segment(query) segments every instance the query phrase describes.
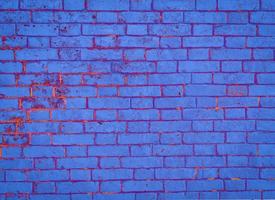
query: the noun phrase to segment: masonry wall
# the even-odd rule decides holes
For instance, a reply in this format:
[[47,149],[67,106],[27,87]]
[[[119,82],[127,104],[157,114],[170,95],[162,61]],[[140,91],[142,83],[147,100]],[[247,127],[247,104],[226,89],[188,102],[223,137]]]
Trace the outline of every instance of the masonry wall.
[[275,64],[274,59],[275,37],[275,0],[270,0],[0,0],[0,117],[0,199],[61,200],[100,200],[104,199],[121,200],[227,199],[261,199],[275,198]]

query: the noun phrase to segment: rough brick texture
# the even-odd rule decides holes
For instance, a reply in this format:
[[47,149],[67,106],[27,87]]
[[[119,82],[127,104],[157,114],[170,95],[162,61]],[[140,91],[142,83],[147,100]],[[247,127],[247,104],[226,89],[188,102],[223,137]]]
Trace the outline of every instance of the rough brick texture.
[[275,64],[274,60],[275,44],[275,0],[0,0],[0,195],[0,199],[61,200],[155,200],[210,199],[275,199]]

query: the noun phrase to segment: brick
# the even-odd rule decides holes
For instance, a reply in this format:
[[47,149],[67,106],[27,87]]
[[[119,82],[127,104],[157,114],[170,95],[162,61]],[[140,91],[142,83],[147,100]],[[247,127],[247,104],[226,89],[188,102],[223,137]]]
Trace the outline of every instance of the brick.
[[210,156],[212,157],[206,156],[198,156],[196,157],[188,157],[186,160],[186,166],[189,167],[194,167],[198,166],[205,167],[217,167],[224,166],[226,161],[225,162],[225,157],[217,156]]
[[253,48],[260,47],[266,47],[273,48],[275,45],[275,41],[274,37],[249,37],[247,41],[247,46],[250,47],[255,47]]
[[67,180],[69,179],[69,175],[68,171],[64,170],[34,170],[27,172],[28,179],[33,181],[34,180],[46,181],[55,180],[55,181],[60,180]]
[[268,49],[256,49],[258,50],[254,50],[253,53],[254,58],[258,60],[269,60],[273,58],[273,51],[272,51]]
[[149,25],[149,34],[155,35],[166,36],[182,36],[191,35],[191,26],[187,24],[172,25],[162,24],[152,24],[154,25]]
[[221,144],[219,145],[218,146],[218,153],[221,155],[229,155],[227,154],[234,155],[255,155],[256,153],[256,145],[250,144]]
[[113,10],[117,11],[122,10],[128,10],[129,8],[129,0],[124,1],[122,0],[115,0],[110,3],[109,1],[105,0],[98,2],[94,0],[89,0],[88,3],[88,9],[91,10]]
[[130,3],[130,10],[150,10],[151,8],[152,0],[138,0],[140,1],[131,0]]
[[261,1],[262,5],[261,3],[261,8],[265,10],[274,10],[275,9],[275,5],[274,1],[268,0],[265,0]]
[[93,137],[92,135],[84,134],[80,134],[76,135],[54,135],[52,138],[52,140],[53,144],[58,145],[63,145],[84,144],[93,144]]
[[255,126],[255,121],[251,120],[245,120],[241,121],[235,120],[226,120],[222,121],[218,121],[214,122],[214,129],[218,131],[225,131],[223,130],[230,131],[249,131],[254,130]]
[[159,45],[159,39],[157,37],[139,36],[141,37],[131,36],[120,36],[122,37],[118,37],[118,46],[123,47],[137,47],[135,48],[142,47],[149,47],[153,48],[154,47],[158,47]]
[[156,169],[156,178],[159,179],[188,179],[193,177],[194,171],[193,169],[187,168],[172,169],[174,168],[170,169]]
[[140,86],[142,87],[121,87],[119,91],[120,96],[125,97],[130,97],[128,96],[135,97],[141,97],[160,96],[160,87],[158,86],[148,86],[144,87]]
[[224,188],[223,182],[220,180],[213,180],[209,181],[199,180],[193,180],[191,181],[187,181],[187,190],[192,191],[196,191],[200,190],[207,191],[216,190],[220,190]]
[[133,12],[129,11],[131,12],[123,12],[119,13],[119,20],[120,22],[129,23],[156,23],[160,22],[160,14],[157,12]]
[[275,95],[274,86],[272,85],[251,85],[249,88],[249,95],[252,96],[273,96]]
[[223,143],[224,141],[224,134],[222,133],[217,132],[213,133],[209,132],[199,132],[197,133],[186,133],[183,135],[183,139],[184,143],[190,143],[188,144],[199,143]]
[[248,36],[252,36],[256,35],[256,26],[252,25],[217,25],[214,29],[214,33],[217,35],[239,35]]
[[214,83],[221,84],[250,84],[254,83],[254,74],[242,73],[216,73],[214,76]]
[[247,61],[249,62],[244,62],[244,71],[247,72],[274,72],[275,70],[275,64],[273,62],[267,61]]
[[183,13],[181,12],[164,12],[163,15],[163,22],[166,23],[182,23],[183,21]]
[[249,60],[251,57],[251,51],[246,49],[240,49],[242,50],[236,49],[216,49],[211,51],[211,58],[214,60]]
[[58,159],[57,162],[57,168],[61,169],[65,169],[82,168],[96,168],[97,164],[97,159],[95,158],[65,158],[63,159]]
[[65,23],[82,23],[95,22],[96,14],[92,12],[87,12],[83,11],[77,12],[72,12],[68,11],[66,12],[55,12],[54,15],[54,22]]
[[162,160],[161,158],[151,157],[138,157],[134,158],[122,158],[121,163],[122,163],[122,167],[131,168],[149,168],[158,167],[162,167]]
[[129,63],[117,62],[113,62],[112,65],[112,70],[113,72],[130,73],[139,73],[150,72],[154,72],[155,70],[155,65],[151,62],[133,62]]
[[89,98],[88,100],[88,104],[89,108],[118,108],[116,107],[125,108],[129,108],[130,106],[130,99],[126,98],[119,98],[115,97],[113,98]]
[[117,35],[121,35],[125,33],[125,26],[123,25],[94,25],[84,24],[82,27],[83,35],[108,35],[112,34]]
[[244,48],[245,46],[245,38],[243,37],[227,37],[226,40],[226,47],[235,48]]
[[135,191],[159,191],[163,189],[163,183],[160,181],[125,181],[122,185],[122,191],[128,192]]
[[133,170],[129,169],[96,169],[95,171],[94,169],[92,176],[93,180],[118,180],[131,179],[133,176]]
[[38,0],[20,0],[20,8],[27,9],[61,9],[62,7],[62,1],[60,0],[56,0],[58,1],[51,0],[46,2],[42,2]]
[[97,192],[99,187],[97,182],[59,182],[55,185],[57,185],[57,192],[68,193],[84,193],[93,192]]
[[154,50],[149,50],[146,52],[147,58],[147,59],[152,61],[157,60],[186,60],[187,56],[187,51],[184,49],[176,49],[170,50],[162,49],[164,50],[156,49],[152,49]]
[[2,9],[18,9],[18,0],[3,0],[2,2],[1,0],[0,7]]
[[251,143],[274,143],[275,139],[275,135],[273,133],[257,132],[252,132],[248,134],[248,142]]
[[191,123],[190,123],[186,121],[173,121],[175,122],[168,121],[164,121],[162,122],[151,122],[151,132],[166,132],[183,131],[189,131],[191,127]]
[[131,24],[127,25],[127,34],[130,35],[146,35],[147,33],[147,25],[135,24]]
[[106,132],[124,132],[126,128],[126,124],[123,122],[90,122],[85,124],[87,133],[88,132],[101,132],[99,133]]
[[33,166],[33,160],[24,158],[25,159],[23,159],[17,158],[19,159],[11,160],[2,160],[0,161],[0,165],[2,169],[31,169]]
[[194,24],[193,27],[193,34],[197,36],[203,36],[212,35],[213,31],[213,27],[212,25],[202,24]]
[[58,25],[40,24],[19,24],[17,27],[17,33],[18,35],[29,36],[54,36],[58,35],[59,26]]
[[153,143],[157,143],[158,141],[158,135],[154,134],[147,135],[145,134],[123,134],[118,137],[118,143],[121,144],[140,144]]
[[88,47],[92,46],[92,42],[93,38],[89,36],[75,36],[71,37],[52,37],[51,40],[51,45],[54,47]]
[[220,176],[224,178],[258,178],[259,176],[259,170],[254,168],[224,168],[220,170]]
[[0,35],[4,35],[8,36],[16,34],[15,33],[15,25],[11,24],[0,24]]
[[30,21],[30,13],[26,11],[1,11],[0,16],[0,23],[29,23]]
[[275,13],[273,12],[264,12],[260,11],[258,12],[253,12],[251,15],[251,19],[249,20],[253,23],[256,23],[267,24],[275,22],[273,20],[273,19],[275,15]]
[[191,155],[192,153],[192,149],[191,145],[175,145],[171,146],[167,145],[155,145],[153,148],[153,153],[154,155],[163,156],[183,155]]
[[85,7],[85,1],[83,0],[78,1],[74,0],[73,1],[71,0],[64,0],[64,9],[69,10],[83,10]]
[[218,3],[218,8],[221,10],[255,10],[259,9],[259,1],[255,0],[249,1],[251,0],[232,0],[234,1],[226,0],[219,0]]
[[63,157],[64,155],[64,148],[60,147],[53,147],[37,146],[33,146],[31,147],[27,147],[23,149],[23,152],[26,157]]
[[225,96],[225,87],[222,85],[187,85],[186,88],[186,96]]
[[215,10],[216,8],[216,1],[214,0],[210,0],[207,4],[202,0],[197,0],[196,3],[196,9],[199,10]]
[[188,52],[189,59],[192,60],[204,60],[208,59],[208,49],[190,49]]
[[55,189],[54,183],[48,182],[44,182],[46,183],[37,183],[35,189],[36,192],[39,193],[43,193],[45,192],[50,193],[54,193]]
[[116,12],[114,10],[113,12],[109,11],[103,12],[99,11],[98,13],[97,11],[96,17],[96,21],[99,22],[103,23],[106,22],[110,23],[111,22],[118,22],[118,17]]
[[185,12],[184,15],[184,22],[189,23],[226,23],[226,13],[220,12],[219,13],[213,12]]
[[176,73],[178,74],[157,74],[149,75],[149,84],[155,85],[155,84],[159,85],[174,84],[179,84],[190,83],[191,79],[190,75],[188,74],[180,73]]
[[222,47],[224,43],[224,42],[222,37],[184,37],[182,41],[184,47],[202,47],[200,46],[207,47]]
[[160,10],[191,10],[195,8],[195,1],[193,0],[182,1],[178,0],[172,2],[168,2],[164,0],[153,0],[153,9]]
[[58,59],[57,49],[51,49],[47,48],[49,49],[36,49],[35,51],[32,49],[25,49],[17,51],[16,54],[17,59],[22,60],[53,60]]
[[120,50],[92,50],[82,49],[81,52],[81,59],[84,60],[118,60],[122,58],[122,51]]
[[134,174],[136,179],[149,179],[154,177],[154,170],[152,169],[137,169],[135,170],[135,174]]
[[125,156],[129,155],[129,150],[127,146],[92,146],[94,147],[89,147],[89,152],[87,153],[91,156]]
[[25,193],[23,192],[27,193],[32,191],[32,183],[23,182],[19,183],[21,182],[1,182],[0,185],[0,189],[1,187],[0,192],[3,193],[7,192],[11,193],[15,193],[18,192]]

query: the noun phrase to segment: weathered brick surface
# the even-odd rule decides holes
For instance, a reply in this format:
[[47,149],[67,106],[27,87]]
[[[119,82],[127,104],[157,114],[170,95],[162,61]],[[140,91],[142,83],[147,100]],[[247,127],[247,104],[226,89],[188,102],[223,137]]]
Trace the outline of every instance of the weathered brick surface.
[[100,200],[104,199],[135,200],[215,199],[275,199],[275,193],[275,0],[0,0],[0,199],[6,200],[15,199]]

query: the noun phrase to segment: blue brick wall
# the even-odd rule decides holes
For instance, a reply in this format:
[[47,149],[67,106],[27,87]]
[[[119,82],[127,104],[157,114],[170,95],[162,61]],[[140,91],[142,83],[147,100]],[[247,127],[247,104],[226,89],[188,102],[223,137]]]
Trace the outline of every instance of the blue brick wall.
[[51,199],[62,200],[164,200],[187,199],[275,199],[275,1],[271,0],[0,0],[0,200],[16,199],[37,200]]

